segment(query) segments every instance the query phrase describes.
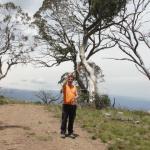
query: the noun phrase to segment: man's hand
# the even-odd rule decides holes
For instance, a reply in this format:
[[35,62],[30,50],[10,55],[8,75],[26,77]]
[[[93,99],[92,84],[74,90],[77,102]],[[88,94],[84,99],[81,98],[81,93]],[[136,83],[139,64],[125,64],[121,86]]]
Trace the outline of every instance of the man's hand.
[[77,100],[78,96],[76,96],[73,101],[72,105],[77,105]]

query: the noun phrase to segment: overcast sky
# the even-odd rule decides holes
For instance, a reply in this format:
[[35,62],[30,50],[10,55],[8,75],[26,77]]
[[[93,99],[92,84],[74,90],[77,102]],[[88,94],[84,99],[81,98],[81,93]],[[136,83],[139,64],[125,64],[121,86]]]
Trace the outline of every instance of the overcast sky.
[[[116,95],[129,96],[136,97],[136,96],[145,98],[149,100],[150,100],[150,81],[145,77],[137,71],[134,65],[129,63],[130,62],[117,61],[107,60],[103,58],[108,57],[113,57],[120,56],[120,52],[116,49],[112,50],[108,50],[104,52],[100,53],[93,57],[94,62],[97,64],[101,67],[105,76],[105,81],[104,83],[100,85],[100,92]],[[26,66],[17,66],[11,69],[11,70],[6,78],[0,81],[0,86],[2,87],[6,87],[24,89],[40,90],[43,89],[43,90],[47,89],[51,90],[55,89],[59,89],[60,87],[57,83],[63,73],[68,71],[69,73],[73,69],[72,65],[68,63],[65,63],[57,67],[49,68],[35,68],[30,65]],[[38,9],[42,4],[42,0],[12,0],[16,5],[20,5],[23,9],[25,11],[29,13],[29,15],[33,15]],[[145,58],[147,61],[149,65],[150,63],[150,62],[148,54],[146,54]],[[1,3],[7,2],[10,0],[0,0]]]

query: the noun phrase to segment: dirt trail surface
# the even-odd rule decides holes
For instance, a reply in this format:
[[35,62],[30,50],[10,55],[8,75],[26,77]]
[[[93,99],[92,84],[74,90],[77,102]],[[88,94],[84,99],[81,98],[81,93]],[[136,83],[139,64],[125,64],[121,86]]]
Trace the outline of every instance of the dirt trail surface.
[[76,132],[79,136],[74,139],[72,139],[68,137],[64,139],[60,138],[60,129],[59,131],[60,125],[60,121],[59,119],[54,117],[52,113],[47,111],[44,106],[21,104],[15,104],[11,105],[6,105],[0,106],[0,150],[106,150],[106,146],[103,144],[98,140],[92,140],[90,139],[90,135],[86,132],[84,131],[75,124],[75,130]]

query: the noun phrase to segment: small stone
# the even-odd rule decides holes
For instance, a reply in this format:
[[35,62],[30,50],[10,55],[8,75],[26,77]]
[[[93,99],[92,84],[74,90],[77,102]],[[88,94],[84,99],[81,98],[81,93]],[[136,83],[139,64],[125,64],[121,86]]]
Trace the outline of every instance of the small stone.
[[122,112],[118,112],[118,114],[122,115],[124,113]]
[[109,113],[104,113],[105,116],[110,117],[112,115]]
[[139,124],[141,122],[139,121],[135,121],[135,124]]

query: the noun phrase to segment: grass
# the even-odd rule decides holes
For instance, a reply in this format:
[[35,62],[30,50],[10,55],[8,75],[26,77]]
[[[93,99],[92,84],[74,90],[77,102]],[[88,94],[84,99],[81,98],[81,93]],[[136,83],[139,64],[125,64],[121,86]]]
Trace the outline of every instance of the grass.
[[29,101],[19,100],[11,99],[0,95],[0,105],[11,104],[30,104],[41,105],[42,103],[38,101],[36,102]]
[[[80,126],[89,132],[91,136],[91,139],[95,140],[100,138],[104,143],[108,143],[108,150],[149,150],[150,146],[150,141],[149,143],[150,135],[150,114],[147,113],[142,111],[132,111],[124,109],[108,109],[98,110],[91,108],[78,108],[77,113],[76,121],[78,122]],[[49,110],[54,112],[55,113],[55,117],[61,117],[61,107],[59,106],[53,105],[55,106],[49,106]]]
[[20,101],[19,101],[6,98],[7,97],[0,96],[0,105],[9,104],[21,103],[25,103]]

